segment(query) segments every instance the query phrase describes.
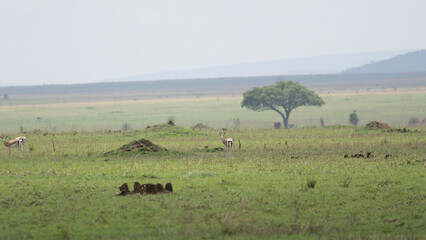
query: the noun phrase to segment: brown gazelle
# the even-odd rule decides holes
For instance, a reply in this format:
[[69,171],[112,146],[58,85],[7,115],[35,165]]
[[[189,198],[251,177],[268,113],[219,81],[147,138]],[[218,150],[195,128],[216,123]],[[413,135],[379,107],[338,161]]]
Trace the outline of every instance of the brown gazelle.
[[226,130],[227,129],[222,129],[222,132],[219,132],[219,134],[221,138],[222,142],[226,147],[226,155],[228,159],[228,156],[232,157],[232,151],[233,143],[233,139],[231,138],[226,138],[225,140]]
[[26,138],[24,137],[18,137],[12,140],[8,141],[7,140],[8,136],[4,135],[2,135],[2,138],[5,146],[9,148],[9,155],[11,155],[11,148],[14,147],[19,148],[22,155],[22,147],[25,143]]

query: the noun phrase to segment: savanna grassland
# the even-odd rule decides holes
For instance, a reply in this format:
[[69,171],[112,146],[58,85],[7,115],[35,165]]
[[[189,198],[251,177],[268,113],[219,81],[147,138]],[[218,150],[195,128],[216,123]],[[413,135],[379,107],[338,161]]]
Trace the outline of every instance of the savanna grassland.
[[[399,91],[395,93],[354,93],[322,94],[325,104],[321,107],[302,107],[293,111],[289,121],[298,128],[273,130],[273,123],[281,120],[277,113],[248,111],[240,107],[241,97],[224,96],[214,97],[114,101],[84,101],[48,104],[48,96],[40,104],[24,98],[16,105],[13,97],[0,105],[0,131],[12,137],[25,134],[27,141],[22,155],[14,148],[10,157],[5,146],[0,151],[0,239],[198,239],[202,238],[263,239],[426,239],[425,221],[426,191],[425,171],[426,151],[426,134],[423,126],[411,127],[405,133],[386,129],[368,129],[363,126],[371,120],[383,121],[395,128],[406,127],[410,117],[424,119],[426,108],[426,94],[422,91],[405,92]],[[132,191],[135,180],[141,183],[173,183],[174,192],[170,194],[117,196],[119,185],[128,182]],[[166,148],[165,152],[103,154],[142,138]],[[232,137],[235,143],[232,159],[226,157],[217,131],[223,127],[228,128],[227,137]],[[359,127],[348,127],[348,117],[353,110],[357,110],[360,120]],[[369,158],[353,158],[349,155],[369,152],[374,155]],[[190,129],[198,122],[213,128]],[[161,124],[172,118],[177,126]],[[325,127],[320,127],[320,118],[324,119]]]
[[[209,238],[264,239],[288,238],[301,239],[422,239],[426,238],[425,223],[426,185],[425,178],[426,134],[422,128],[412,129],[406,133],[383,130],[371,130],[361,127],[330,126],[325,128],[309,127],[286,130],[261,129],[255,130],[228,130],[227,136],[233,137],[236,143],[231,159],[226,159],[224,151],[214,149],[222,146],[216,129],[189,129],[177,126],[161,125],[143,130],[126,132],[116,131],[77,132],[55,133],[38,131],[28,132],[26,148],[21,157],[15,148],[10,157],[5,147],[0,153],[0,209],[0,239],[192,239]],[[133,196],[116,196],[119,186],[126,182],[132,187],[135,181],[142,183],[173,183],[174,193],[168,194]],[[104,153],[143,137],[169,150],[161,153],[103,155]],[[343,155],[372,152],[374,156],[370,158],[345,158]]]
[[[188,128],[198,123],[202,123],[213,128],[272,128],[274,122],[283,122],[278,114],[272,111],[256,112],[241,108],[242,96],[202,97],[198,98],[158,99],[115,101],[96,101],[84,102],[85,94],[73,97],[83,102],[57,103],[53,100],[47,105],[49,97],[45,97],[43,104],[36,104],[36,99],[28,98],[5,100],[0,101],[5,105],[0,105],[0,133],[7,133],[38,130],[52,132],[83,131],[143,129],[148,126],[164,122],[171,118],[177,124]],[[349,114],[356,109],[360,120],[358,125],[364,125],[373,120],[385,122],[394,127],[406,126],[411,116],[422,120],[426,115],[426,91],[401,91],[397,92],[377,92],[322,94],[325,104],[321,107],[301,107],[292,111],[289,123],[298,127],[309,126],[320,126],[320,118],[324,120],[325,125],[348,125]],[[123,129],[124,124],[127,128]]]

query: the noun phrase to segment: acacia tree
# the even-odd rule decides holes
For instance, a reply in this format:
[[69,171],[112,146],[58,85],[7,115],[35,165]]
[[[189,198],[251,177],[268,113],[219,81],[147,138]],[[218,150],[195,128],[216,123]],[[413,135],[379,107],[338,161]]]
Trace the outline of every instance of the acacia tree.
[[324,101],[317,94],[296,82],[290,81],[281,81],[271,85],[265,86],[261,88],[256,87],[243,93],[243,100],[240,107],[245,107],[251,110],[260,111],[272,110],[278,113],[282,117],[284,128],[288,128],[288,121],[292,110],[301,106],[320,106],[324,104]]

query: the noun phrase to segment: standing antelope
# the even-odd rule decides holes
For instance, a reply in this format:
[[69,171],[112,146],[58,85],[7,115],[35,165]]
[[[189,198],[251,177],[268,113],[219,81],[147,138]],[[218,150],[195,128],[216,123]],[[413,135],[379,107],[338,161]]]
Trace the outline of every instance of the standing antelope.
[[18,136],[20,137],[16,137],[15,140],[21,140],[22,146],[25,147],[26,137],[22,136]]
[[5,146],[9,148],[9,157],[11,154],[11,149],[12,147],[16,147],[20,149],[21,155],[22,153],[22,146],[24,146],[25,145],[26,137],[18,137],[12,140],[8,141],[5,140],[9,137],[5,135],[2,135],[2,138]]
[[228,154],[231,158],[232,156],[232,151],[233,143],[233,139],[231,138],[227,138],[225,139],[226,130],[224,129],[223,128],[221,133],[220,131],[219,134],[221,138],[222,142],[226,147],[226,155],[228,159]]

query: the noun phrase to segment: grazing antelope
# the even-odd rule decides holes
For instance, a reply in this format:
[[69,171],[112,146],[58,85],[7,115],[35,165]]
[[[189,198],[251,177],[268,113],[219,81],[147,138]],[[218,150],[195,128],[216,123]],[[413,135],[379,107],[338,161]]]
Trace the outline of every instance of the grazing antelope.
[[11,155],[11,149],[12,147],[16,147],[20,149],[21,155],[22,153],[22,146],[24,146],[25,145],[26,137],[18,137],[12,140],[8,141],[7,140],[8,136],[4,135],[2,135],[2,138],[5,146],[9,148],[9,155]]
[[226,130],[224,129],[223,128],[221,133],[220,131],[219,134],[221,138],[222,142],[226,147],[226,155],[228,159],[228,154],[231,158],[232,156],[232,151],[233,143],[233,139],[231,138],[226,138],[225,140]]

